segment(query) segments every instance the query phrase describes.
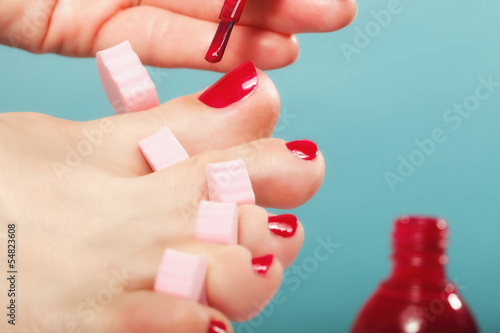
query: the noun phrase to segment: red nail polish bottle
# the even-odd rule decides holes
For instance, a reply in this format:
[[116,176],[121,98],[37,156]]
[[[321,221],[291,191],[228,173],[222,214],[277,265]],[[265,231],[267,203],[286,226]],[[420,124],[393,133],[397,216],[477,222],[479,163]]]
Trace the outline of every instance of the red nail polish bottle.
[[351,333],[474,333],[478,332],[474,319],[463,299],[458,293],[457,287],[446,279],[445,270],[447,259],[445,252],[448,242],[448,231],[446,221],[438,218],[422,216],[403,216],[396,220],[393,235],[393,252],[392,256],[393,266],[392,274],[380,284],[378,288],[365,304],[358,315],[353,325]]

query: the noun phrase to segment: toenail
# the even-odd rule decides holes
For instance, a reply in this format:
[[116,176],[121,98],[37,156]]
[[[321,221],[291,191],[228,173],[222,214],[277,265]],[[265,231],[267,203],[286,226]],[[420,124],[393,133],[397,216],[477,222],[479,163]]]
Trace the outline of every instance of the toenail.
[[258,83],[258,79],[256,70],[254,66],[251,62],[245,62],[228,73],[213,85],[206,90],[199,98],[200,101],[209,106],[215,108],[224,108],[245,98],[251,95],[256,88]]
[[269,216],[268,221],[268,225],[270,230],[275,234],[282,237],[287,238],[291,237],[295,234],[297,227],[297,219],[294,215],[290,214],[282,214],[284,215]]
[[271,253],[270,255],[266,255],[261,257],[253,258],[252,261],[252,266],[253,270],[259,274],[263,275],[264,274],[268,271],[273,261],[274,256]]
[[226,333],[227,331],[226,326],[223,322],[214,320],[211,320],[209,325],[208,332],[209,333]]
[[287,148],[292,152],[292,154],[304,160],[312,160],[316,158],[319,152],[317,145],[313,142],[309,140],[299,140],[297,141],[293,141],[286,144]]

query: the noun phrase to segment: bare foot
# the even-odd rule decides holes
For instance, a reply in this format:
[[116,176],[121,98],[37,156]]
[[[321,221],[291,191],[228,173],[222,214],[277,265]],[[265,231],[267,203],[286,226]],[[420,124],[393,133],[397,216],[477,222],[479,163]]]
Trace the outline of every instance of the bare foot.
[[[250,96],[223,109],[214,109],[199,101],[200,93],[175,99],[152,110],[81,123],[66,121],[39,114],[17,113],[0,114],[0,219],[4,233],[8,223],[17,223],[17,319],[15,327],[2,320],[3,332],[207,332],[213,323],[222,322],[231,333],[230,320],[247,320],[269,301],[280,285],[284,268],[294,260],[302,244],[304,233],[300,221],[294,234],[284,237],[270,227],[267,211],[255,205],[239,205],[239,245],[227,246],[196,242],[194,235],[197,206],[207,195],[205,168],[208,163],[242,159],[246,162],[258,205],[288,209],[303,204],[317,191],[323,179],[324,163],[321,153],[310,160],[301,159],[296,149],[293,153],[283,140],[266,138],[271,134],[277,121],[280,105],[276,89],[264,73],[258,72],[258,86]],[[206,286],[208,306],[152,292],[153,284],[165,248],[205,255],[209,260]],[[191,158],[153,174],[137,146],[138,141],[154,133],[165,125],[169,126]],[[258,274],[252,268],[252,258],[273,254],[275,258],[266,274]],[[1,290],[8,290],[7,280],[2,278]]]

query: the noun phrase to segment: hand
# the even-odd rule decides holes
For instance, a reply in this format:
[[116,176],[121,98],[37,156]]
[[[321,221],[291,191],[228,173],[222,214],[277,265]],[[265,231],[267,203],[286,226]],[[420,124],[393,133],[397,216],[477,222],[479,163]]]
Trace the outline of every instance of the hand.
[[235,28],[222,62],[214,65],[206,62],[204,58],[217,27],[223,0],[26,0],[0,2],[0,43],[22,48],[35,53],[53,52],[68,56],[93,57],[97,51],[110,47],[128,39],[144,64],[162,67],[182,67],[226,71],[249,59],[260,69],[273,69],[291,64],[298,56],[298,41],[292,34],[307,32],[325,32],[337,30],[349,24],[355,18],[357,7],[354,0],[248,0],[242,18]]

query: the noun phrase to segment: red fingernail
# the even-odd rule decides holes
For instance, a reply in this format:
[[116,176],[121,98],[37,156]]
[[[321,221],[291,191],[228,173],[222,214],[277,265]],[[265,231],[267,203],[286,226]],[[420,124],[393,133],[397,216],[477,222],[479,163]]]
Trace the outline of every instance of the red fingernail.
[[246,62],[229,72],[213,85],[206,90],[199,98],[200,101],[209,106],[215,108],[223,108],[241,100],[250,95],[255,89],[258,83],[257,73],[254,65],[250,62]]
[[252,264],[253,270],[259,274],[265,274],[269,269],[269,268],[273,261],[273,257],[274,257],[271,253],[270,255],[266,255],[261,257],[253,258],[252,260]]
[[282,237],[287,238],[291,237],[295,234],[297,227],[297,219],[294,215],[290,214],[283,214],[285,215],[269,216],[268,220],[269,224],[269,229],[274,233]]
[[211,320],[209,325],[208,332],[209,333],[227,333],[226,326],[223,322],[214,320]]
[[312,160],[316,158],[319,152],[316,144],[309,140],[296,140],[298,141],[293,141],[286,144],[288,148],[292,153],[294,155],[304,160]]

